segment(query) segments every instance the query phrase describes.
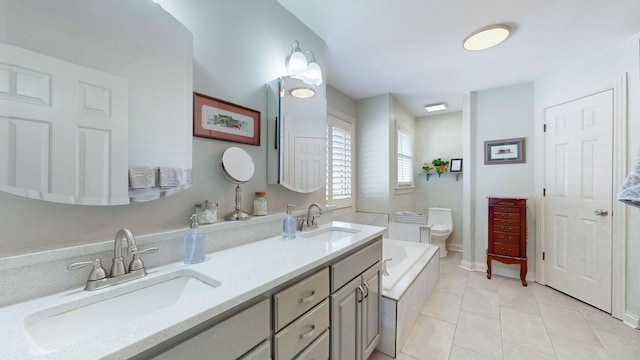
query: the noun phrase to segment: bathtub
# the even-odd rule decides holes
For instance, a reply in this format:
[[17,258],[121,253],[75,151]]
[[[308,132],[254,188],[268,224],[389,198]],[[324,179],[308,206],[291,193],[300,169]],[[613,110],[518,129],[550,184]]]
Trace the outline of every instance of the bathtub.
[[377,350],[395,358],[406,341],[413,326],[418,318],[439,278],[439,247],[430,244],[383,238],[383,260],[386,260],[386,268],[388,275],[382,275],[382,320],[381,339]]

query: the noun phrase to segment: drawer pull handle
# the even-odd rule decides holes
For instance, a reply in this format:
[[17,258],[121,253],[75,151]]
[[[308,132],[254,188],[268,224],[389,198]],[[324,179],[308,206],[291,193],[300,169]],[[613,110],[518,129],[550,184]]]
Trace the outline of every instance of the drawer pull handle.
[[315,297],[315,291],[311,291],[311,294],[309,296],[305,297],[301,297],[299,300],[300,303],[307,303],[313,301]]
[[369,294],[369,286],[367,282],[365,281],[363,284],[364,288],[366,288],[366,293],[363,298],[367,298]]
[[310,328],[310,330],[304,333],[300,334],[300,339],[307,339],[311,337],[315,334],[315,325],[311,325]]

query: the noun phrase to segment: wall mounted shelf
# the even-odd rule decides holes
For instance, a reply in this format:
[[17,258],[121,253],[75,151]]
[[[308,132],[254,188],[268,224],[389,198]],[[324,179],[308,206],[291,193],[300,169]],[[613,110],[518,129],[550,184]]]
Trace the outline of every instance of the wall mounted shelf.
[[[459,179],[459,176],[462,176],[462,172],[445,172],[440,175],[442,176],[450,176],[455,175],[456,181],[460,180]],[[420,175],[425,175],[426,179],[426,181],[429,181],[429,177],[433,175],[437,175],[437,172],[430,172],[424,173],[426,172],[421,172],[417,174]]]

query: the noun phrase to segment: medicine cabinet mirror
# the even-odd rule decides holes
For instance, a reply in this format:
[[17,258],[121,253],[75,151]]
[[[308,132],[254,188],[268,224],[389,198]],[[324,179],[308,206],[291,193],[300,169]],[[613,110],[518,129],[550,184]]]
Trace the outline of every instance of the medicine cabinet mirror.
[[[303,193],[315,192],[325,186],[326,158],[326,121],[327,107],[325,97],[318,91],[298,78],[286,76],[274,80],[267,85],[268,95],[268,132],[267,183],[272,184],[279,184],[292,191]],[[300,98],[293,95],[300,92],[310,97]]]
[[[152,200],[190,187],[192,159],[192,34],[181,24],[153,1],[0,0],[0,11],[5,31],[0,31],[0,190],[17,195],[61,203],[93,205],[113,205]],[[137,190],[129,190],[129,167],[136,167],[144,181],[135,181]]]

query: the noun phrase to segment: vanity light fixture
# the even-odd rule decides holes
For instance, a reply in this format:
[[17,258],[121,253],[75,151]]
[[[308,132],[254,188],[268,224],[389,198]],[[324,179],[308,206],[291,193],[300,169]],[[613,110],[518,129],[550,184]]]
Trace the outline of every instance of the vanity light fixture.
[[446,110],[446,104],[444,103],[439,103],[437,104],[425,105],[425,109],[427,112],[431,112],[440,111]]
[[290,94],[294,97],[302,99],[310,98],[314,96],[315,94],[315,90],[310,88],[300,87],[302,88],[295,88],[290,91]]
[[[297,77],[301,79],[306,83],[311,85],[318,86],[323,82],[321,69],[316,60],[313,52],[308,50],[304,52],[300,47],[299,43],[296,39],[292,45],[291,53],[287,58],[285,62],[288,75]],[[310,54],[310,60],[307,59],[307,54]]]
[[475,31],[467,36],[463,41],[463,48],[469,51],[475,51],[484,50],[495,46],[503,42],[509,37],[511,30],[510,26],[503,24],[495,24],[493,25],[487,26]]

